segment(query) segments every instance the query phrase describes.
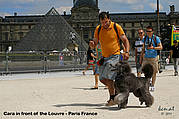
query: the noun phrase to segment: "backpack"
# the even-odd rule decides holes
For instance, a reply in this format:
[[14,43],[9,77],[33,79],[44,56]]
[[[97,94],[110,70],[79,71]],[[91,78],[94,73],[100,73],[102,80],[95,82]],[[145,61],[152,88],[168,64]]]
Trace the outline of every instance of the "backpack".
[[[155,46],[157,46],[156,37],[156,35],[154,35],[154,40]],[[145,52],[145,43],[147,36],[145,36],[144,39],[144,54]],[[157,55],[159,55],[159,51],[157,49]]]
[[[114,23],[114,29],[117,35],[118,40],[119,40],[120,45],[120,50],[122,48],[121,45],[122,46],[119,36],[118,31],[116,25],[116,23]],[[99,35],[101,28],[101,24],[98,29],[98,38],[99,40]]]
[[[154,42],[157,47],[156,36],[157,35],[154,35]],[[145,42],[147,37],[146,35],[144,38],[144,45],[145,47]]]

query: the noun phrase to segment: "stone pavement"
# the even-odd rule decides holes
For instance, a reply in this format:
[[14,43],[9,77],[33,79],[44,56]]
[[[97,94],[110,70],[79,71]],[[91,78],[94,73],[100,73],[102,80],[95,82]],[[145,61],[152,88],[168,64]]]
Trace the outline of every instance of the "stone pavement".
[[[179,86],[179,76],[173,76],[173,67],[169,65],[165,71],[157,75],[157,79],[155,87],[156,91],[152,93],[155,99],[154,105],[150,108],[146,108],[145,105],[139,105],[138,99],[132,94],[130,94],[129,99],[128,107],[126,109],[118,110],[117,106],[108,107],[104,106],[109,97],[108,92],[100,82],[98,90],[93,90],[89,89],[94,86],[94,76],[91,71],[88,71],[86,75],[82,75],[82,72],[56,72],[44,74],[14,74],[6,76],[0,76],[0,119],[179,119],[179,92],[178,94]],[[135,69],[132,71],[135,72]]]

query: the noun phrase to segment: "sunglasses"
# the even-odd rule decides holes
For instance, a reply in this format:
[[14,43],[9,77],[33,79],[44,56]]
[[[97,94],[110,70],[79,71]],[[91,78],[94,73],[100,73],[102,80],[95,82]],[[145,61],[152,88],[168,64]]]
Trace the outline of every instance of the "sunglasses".
[[148,32],[153,32],[151,31],[145,31]]
[[143,32],[139,32],[138,34],[143,34]]

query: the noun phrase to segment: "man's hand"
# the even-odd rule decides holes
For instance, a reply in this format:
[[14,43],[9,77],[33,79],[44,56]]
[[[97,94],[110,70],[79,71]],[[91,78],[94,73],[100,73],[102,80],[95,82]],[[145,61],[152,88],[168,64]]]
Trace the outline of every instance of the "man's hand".
[[146,48],[149,50],[150,49],[155,49],[153,48],[155,47],[151,46]]
[[129,53],[127,52],[128,53],[125,52],[122,54],[124,58],[124,60],[128,60],[129,58]]

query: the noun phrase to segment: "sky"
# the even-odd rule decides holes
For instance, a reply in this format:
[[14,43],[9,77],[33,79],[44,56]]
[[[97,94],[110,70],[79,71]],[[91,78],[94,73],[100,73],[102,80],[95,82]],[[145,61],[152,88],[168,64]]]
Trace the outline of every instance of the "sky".
[[[10,16],[14,14],[14,12],[17,12],[18,15],[38,15],[45,14],[53,7],[61,14],[63,14],[63,11],[66,11],[68,15],[69,14],[72,12],[70,11],[73,6],[73,0],[0,0],[0,16],[2,17],[6,16]],[[99,9],[102,11],[108,11],[111,13],[126,13],[150,12],[154,12],[156,9],[157,0],[99,0]],[[175,5],[175,10],[178,11],[179,11],[179,0],[159,0],[160,6],[160,11],[164,12],[169,13],[170,10],[169,5]]]

